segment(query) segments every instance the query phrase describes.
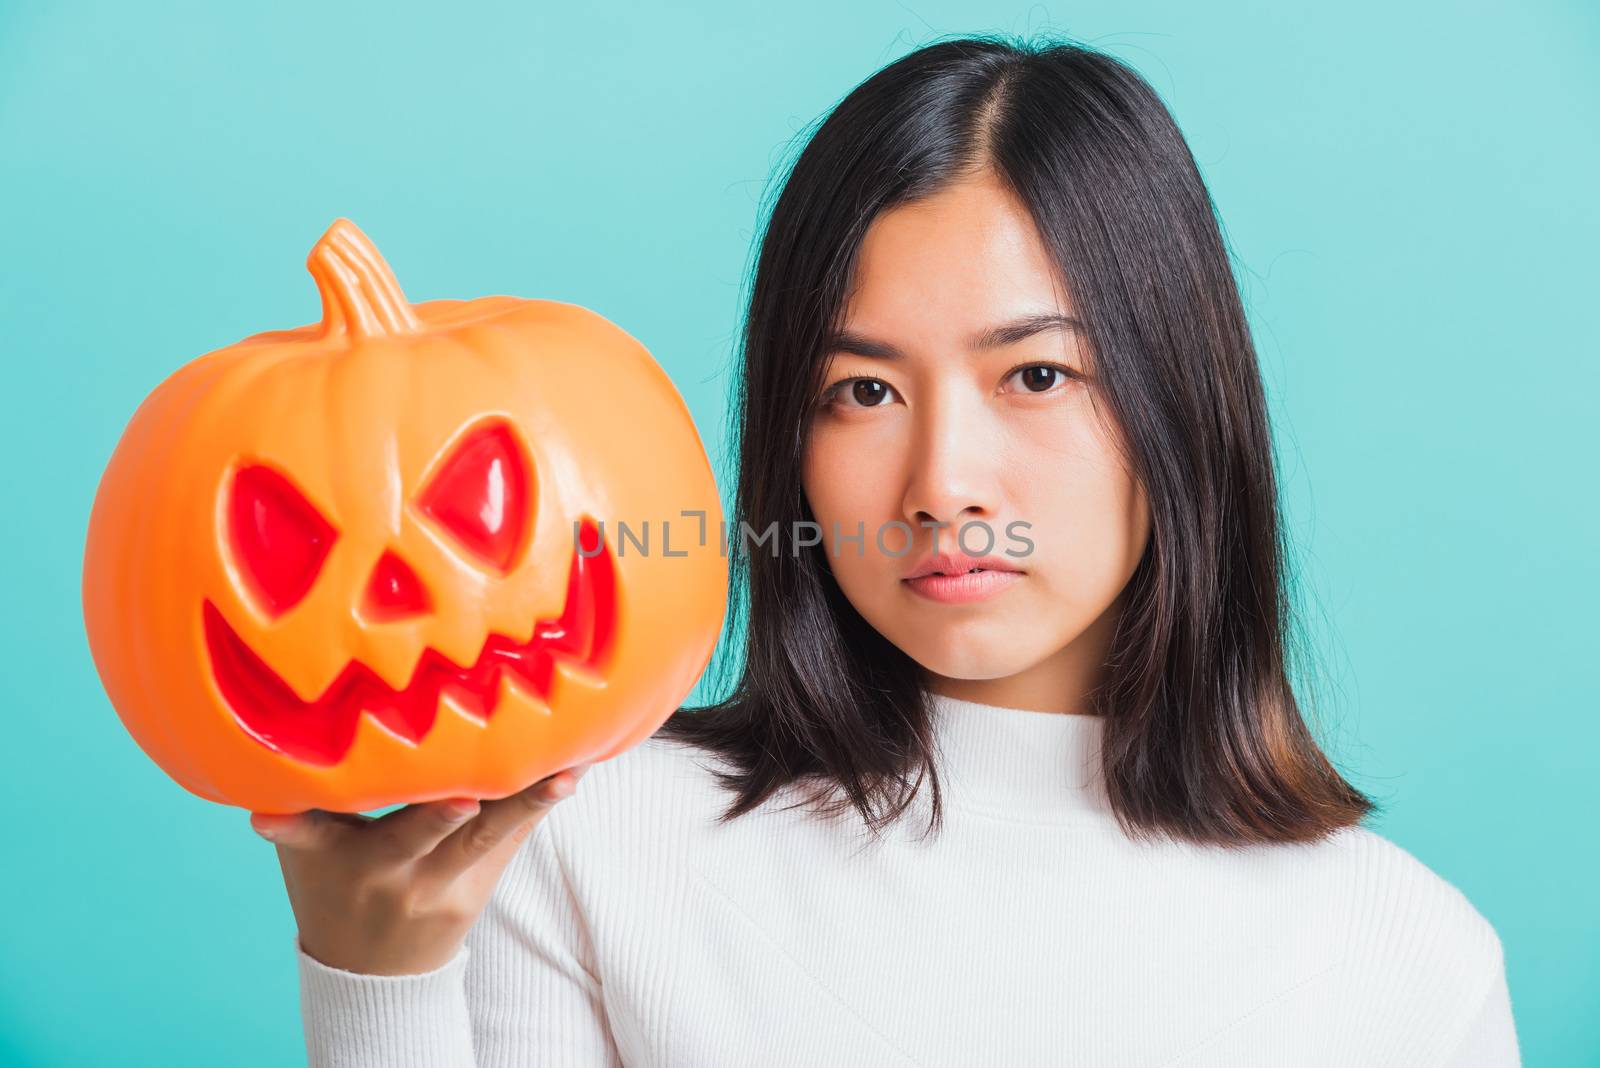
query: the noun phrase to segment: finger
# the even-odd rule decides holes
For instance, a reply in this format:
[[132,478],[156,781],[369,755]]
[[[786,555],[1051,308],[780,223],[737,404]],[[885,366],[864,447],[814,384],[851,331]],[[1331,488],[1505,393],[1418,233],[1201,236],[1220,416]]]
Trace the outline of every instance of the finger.
[[544,817],[552,807],[575,788],[582,773],[569,769],[546,778],[519,792],[500,799],[483,802],[478,816],[443,840],[426,859],[425,864],[437,877],[452,878],[495,851],[508,838],[525,826],[531,827]]
[[370,832],[386,852],[399,859],[412,859],[429,853],[443,840],[455,832],[480,812],[479,801],[469,798],[454,798],[441,801],[408,805],[373,821]]
[[350,818],[345,815],[314,809],[295,814],[273,814],[251,813],[250,824],[257,834],[283,848],[298,849],[315,849],[326,848],[341,834],[348,830]]

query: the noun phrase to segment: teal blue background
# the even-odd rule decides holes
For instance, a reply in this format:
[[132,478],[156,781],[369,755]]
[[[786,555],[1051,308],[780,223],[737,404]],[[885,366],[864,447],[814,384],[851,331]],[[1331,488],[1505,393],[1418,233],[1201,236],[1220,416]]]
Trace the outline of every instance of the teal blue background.
[[1527,1064],[1580,1064],[1600,1050],[1597,799],[1595,408],[1600,221],[1600,14],[1584,3],[953,3],[836,0],[760,5],[745,3],[432,6],[61,4],[0,9],[0,364],[4,392],[0,642],[7,727],[0,795],[9,824],[0,892],[0,1062],[283,1065],[303,1058],[288,908],[272,848],[249,831],[246,813],[189,796],[142,755],[110,710],[89,661],[77,600],[82,537],[96,480],[126,420],[146,392],[187,359],[250,334],[319,318],[304,255],[333,217],[349,215],[380,245],[412,300],[504,293],[578,301],[645,340],[681,387],[718,462],[740,286],[767,178],[797,132],[881,64],[947,33],[1058,31],[1127,59],[1151,80],[1183,126],[1222,215],[1259,345],[1276,424],[1292,536],[1324,680],[1315,690],[1329,748],[1345,771],[1388,808],[1374,825],[1461,889],[1500,931]]

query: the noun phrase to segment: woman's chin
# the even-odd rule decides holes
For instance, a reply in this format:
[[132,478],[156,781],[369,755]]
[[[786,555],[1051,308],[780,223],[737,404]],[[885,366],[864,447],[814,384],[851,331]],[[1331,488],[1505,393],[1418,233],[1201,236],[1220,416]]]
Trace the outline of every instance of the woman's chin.
[[1018,630],[1001,626],[979,626],[970,621],[965,624],[931,628],[922,623],[914,633],[891,638],[894,644],[926,670],[946,679],[980,680],[1009,677],[1026,670],[1055,652],[1054,648],[1036,647],[1036,639],[1018,642]]

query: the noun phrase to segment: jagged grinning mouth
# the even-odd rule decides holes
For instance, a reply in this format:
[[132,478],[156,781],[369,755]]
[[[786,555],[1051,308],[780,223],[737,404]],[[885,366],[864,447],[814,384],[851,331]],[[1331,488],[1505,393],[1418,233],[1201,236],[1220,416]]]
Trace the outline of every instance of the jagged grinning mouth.
[[[269,748],[307,764],[330,766],[341,762],[353,744],[360,717],[364,711],[399,737],[419,744],[435,724],[441,693],[447,691],[464,710],[487,721],[498,703],[500,672],[509,672],[543,698],[547,698],[555,658],[594,670],[604,661],[613,636],[616,610],[614,561],[607,543],[597,555],[585,556],[574,547],[564,608],[559,620],[536,621],[530,640],[522,642],[490,632],[473,664],[462,667],[430,647],[424,650],[407,686],[394,690],[363,663],[351,660],[317,700],[305,702],[246,644],[209,599],[202,603],[205,638],[216,684],[242,729]],[[584,524],[582,542],[586,551],[599,538],[592,523]]]

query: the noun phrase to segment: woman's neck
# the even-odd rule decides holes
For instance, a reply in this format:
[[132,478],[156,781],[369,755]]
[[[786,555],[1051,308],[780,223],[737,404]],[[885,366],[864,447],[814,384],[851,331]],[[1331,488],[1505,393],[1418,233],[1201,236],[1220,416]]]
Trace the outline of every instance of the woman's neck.
[[1104,722],[1100,716],[1059,714],[978,703],[930,692],[929,699],[937,739],[939,775],[955,804],[1005,813],[1011,819],[1032,820],[1093,816],[1099,818],[1110,812],[1101,775],[1101,756]]

